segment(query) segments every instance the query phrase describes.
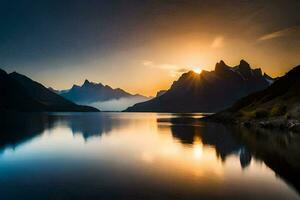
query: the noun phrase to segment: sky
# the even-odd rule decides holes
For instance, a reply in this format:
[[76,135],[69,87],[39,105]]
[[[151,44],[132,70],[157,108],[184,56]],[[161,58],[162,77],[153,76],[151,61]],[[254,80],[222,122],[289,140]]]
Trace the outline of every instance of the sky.
[[0,0],[0,68],[9,72],[16,71],[26,75],[48,87],[60,89],[70,88],[73,84],[81,84],[85,79],[106,84],[115,88],[119,87],[133,93],[137,93],[154,96],[158,90],[167,89],[183,72],[197,68],[208,70],[213,70],[216,62],[223,60],[229,65],[237,65],[241,59],[245,59],[254,67],[260,67],[265,72],[272,76],[281,76],[293,67],[300,64],[300,0],[189,0],[40,0]]

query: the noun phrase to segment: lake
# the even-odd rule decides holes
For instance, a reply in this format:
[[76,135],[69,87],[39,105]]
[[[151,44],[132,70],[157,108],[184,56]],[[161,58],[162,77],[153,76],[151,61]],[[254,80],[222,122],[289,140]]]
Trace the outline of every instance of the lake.
[[214,123],[200,122],[201,114],[169,114],[147,113],[50,113],[46,114],[17,114],[6,116],[1,116],[0,137],[0,199],[124,199],[253,199],[300,199],[298,178],[299,172],[299,135],[291,134],[284,135],[279,133],[270,134],[237,129]]

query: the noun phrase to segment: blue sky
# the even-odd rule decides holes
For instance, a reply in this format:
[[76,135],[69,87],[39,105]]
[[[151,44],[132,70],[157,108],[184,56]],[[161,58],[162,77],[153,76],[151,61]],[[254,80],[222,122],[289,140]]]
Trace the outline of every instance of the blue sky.
[[23,73],[44,84],[51,87],[61,89],[70,87],[74,84],[79,84],[86,79],[123,88],[133,93],[140,93],[148,95],[154,95],[158,89],[166,89],[183,71],[197,68],[212,70],[215,63],[221,59],[225,60],[228,64],[235,65],[242,58],[247,60],[256,67],[260,67],[268,73],[274,76],[282,75],[294,65],[299,64],[300,46],[300,18],[299,14],[300,4],[299,0],[289,0],[285,1],[275,0],[254,1],[240,0],[225,1],[211,0],[142,0],[80,0],[65,1],[51,0],[36,1],[32,0],[0,0],[0,67],[8,71],[16,71]]

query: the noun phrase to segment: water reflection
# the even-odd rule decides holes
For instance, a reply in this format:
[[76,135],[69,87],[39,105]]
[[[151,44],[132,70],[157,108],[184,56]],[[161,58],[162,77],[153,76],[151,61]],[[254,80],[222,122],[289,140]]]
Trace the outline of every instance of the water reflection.
[[173,137],[178,139],[183,144],[191,144],[200,143],[206,146],[210,146],[214,148],[216,152],[216,156],[225,162],[227,155],[235,154],[240,156],[240,162],[243,169],[250,164],[251,160],[251,155],[247,148],[240,143],[233,135],[230,129],[221,124],[215,123],[206,123],[200,122],[193,115],[189,116],[182,117],[178,117],[178,114],[168,119],[164,118],[162,119],[158,118],[158,127],[163,128],[164,126],[169,127],[172,133]]
[[[1,141],[0,172],[0,199],[66,199],[98,198],[109,199],[254,199],[299,199],[299,195],[292,188],[279,178],[274,175],[274,171],[297,188],[296,183],[287,178],[298,172],[286,174],[281,172],[292,168],[280,168],[281,165],[274,165],[274,160],[280,157],[274,155],[272,162],[268,161],[269,153],[273,151],[262,148],[266,136],[262,134],[257,134],[254,140],[248,133],[218,124],[199,122],[201,115],[187,114],[123,113],[113,113],[81,114],[71,113],[57,114],[53,113],[41,115],[34,114],[30,115],[21,114],[17,116],[3,117],[0,128]],[[17,193],[14,188],[19,188]]]
[[284,132],[273,130],[263,130],[259,129],[253,130],[254,129],[231,128],[233,134],[242,142],[247,145],[253,155],[257,159],[261,160],[276,173],[276,175],[281,177],[296,188],[299,193],[300,191],[300,179],[297,177],[300,177],[300,135],[290,132]]
[[271,131],[261,129],[257,130],[225,126],[217,123],[207,123],[201,122],[192,114],[179,115],[174,114],[169,118],[158,118],[158,127],[171,126],[172,135],[180,140],[184,144],[192,144],[195,142],[195,138],[200,137],[203,145],[213,146],[218,157],[220,157],[222,161],[225,161],[227,156],[234,154],[239,155],[241,168],[244,169],[251,164],[252,154],[254,154],[256,160],[260,160],[275,171],[277,175],[281,177],[294,187],[300,192],[300,181],[298,177],[300,177],[300,136],[297,134],[289,133],[285,133],[273,130]]
[[113,113],[110,114],[104,113],[100,115],[97,113],[84,114],[76,113],[71,114],[73,113],[62,114],[58,113],[54,115],[49,116],[56,121],[58,126],[67,126],[71,129],[73,134],[75,135],[77,134],[82,135],[85,140],[86,140],[90,137],[98,136],[98,137],[105,133],[109,133],[110,132],[114,130],[112,129],[119,129],[127,124],[127,120],[119,120],[118,115]]
[[52,118],[46,115],[42,114],[30,114],[20,113],[16,114],[8,113],[1,113],[0,116],[0,152],[4,148],[8,146],[13,148],[30,139],[42,133],[46,129],[51,129],[55,122]]
[[240,154],[240,159],[241,167],[244,168],[245,168],[250,165],[252,157],[251,153],[246,148],[242,148],[244,149],[241,149]]

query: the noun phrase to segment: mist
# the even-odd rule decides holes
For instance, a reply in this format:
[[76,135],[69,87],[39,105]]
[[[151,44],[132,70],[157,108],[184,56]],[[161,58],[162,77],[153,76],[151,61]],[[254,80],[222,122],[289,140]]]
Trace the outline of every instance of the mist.
[[149,99],[144,98],[140,97],[126,97],[128,98],[112,99],[114,100],[104,101],[100,101],[91,103],[88,105],[97,108],[102,111],[122,111],[129,107],[134,105],[134,104],[149,100]]

